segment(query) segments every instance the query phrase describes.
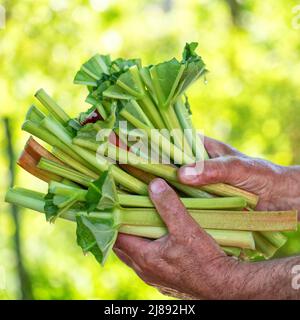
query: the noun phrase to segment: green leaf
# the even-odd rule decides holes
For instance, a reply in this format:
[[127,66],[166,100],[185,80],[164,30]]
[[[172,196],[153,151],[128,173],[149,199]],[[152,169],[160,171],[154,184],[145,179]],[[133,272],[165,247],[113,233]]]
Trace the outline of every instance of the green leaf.
[[55,221],[60,215],[68,210],[75,205],[78,200],[78,194],[76,193],[71,197],[70,198],[64,197],[59,196],[49,193],[44,198],[45,202],[44,211],[46,216],[46,220],[50,222],[50,223],[54,223]]
[[75,76],[74,81],[75,84],[80,84],[89,86],[93,87],[97,87],[98,86],[98,82],[104,77],[105,79],[105,76],[109,75],[109,71],[111,63],[110,58],[108,55],[102,55],[96,54],[83,64],[80,69]]
[[126,111],[145,124],[151,128],[153,128],[153,125],[148,118],[141,107],[140,106],[136,101],[137,100],[130,100],[126,103],[125,103],[123,108],[121,112],[121,115],[123,110]]
[[135,96],[128,93],[123,89],[120,87],[116,85],[113,85],[111,86],[103,92],[103,96],[107,98],[118,99],[123,100],[121,99],[126,100],[135,99]]
[[137,98],[142,98],[144,95],[144,88],[142,80],[140,76],[139,71],[136,65],[131,67],[128,71],[120,75],[120,76],[117,81],[117,85],[127,92],[127,93],[136,97]]
[[141,60],[139,59],[127,59],[119,58],[115,60],[114,60],[111,65],[111,74],[116,73],[122,73],[126,71],[131,67],[135,65],[137,65],[139,68],[141,65]]
[[196,42],[192,42],[190,43],[186,43],[186,44],[183,51],[182,56],[182,62],[186,62],[191,59],[199,57],[195,51],[198,45],[198,43]]
[[56,216],[59,209],[57,205],[58,204],[54,204],[53,199],[54,199],[54,195],[50,193],[49,193],[44,197],[45,203],[44,210],[46,218],[47,221],[51,222],[55,216]]
[[118,227],[114,225],[113,217],[110,221],[109,219],[100,221],[94,218],[81,215],[76,217],[77,224],[77,228],[76,232],[77,236],[77,243],[82,249],[84,253],[91,252],[99,263],[103,266],[114,244],[117,237],[118,231]]
[[183,54],[182,64],[186,66],[184,70],[176,91],[175,97],[179,96],[185,92],[189,86],[206,73],[208,72],[202,59],[195,51],[198,44],[195,41],[189,44],[187,43],[184,49]]
[[152,80],[156,98],[160,107],[168,107],[172,99],[179,82],[181,78],[183,72],[186,67],[180,63],[177,59],[173,58],[171,60],[155,65],[150,68],[150,72]]
[[[94,90],[92,90],[86,99],[87,102],[89,103],[93,101],[97,102],[102,102],[103,98],[103,95],[104,91],[108,89],[114,82],[113,82],[109,80],[104,80],[99,83],[97,88],[94,88]],[[91,99],[93,98],[94,100]]]
[[75,84],[79,84],[84,85],[95,87],[97,86],[97,81],[93,78],[84,72],[85,71],[80,70],[76,73],[75,77],[73,81]]
[[149,67],[144,67],[139,70],[141,77],[144,83],[147,87],[149,91],[153,94],[154,93],[154,89],[151,77],[150,70],[150,68],[153,66],[147,66]]
[[118,205],[118,198],[117,191],[114,180],[112,176],[109,171],[105,171],[100,175],[99,179],[95,180],[90,185],[86,197],[87,204],[88,206],[87,211],[90,212],[96,209],[102,210],[107,209],[112,209]]

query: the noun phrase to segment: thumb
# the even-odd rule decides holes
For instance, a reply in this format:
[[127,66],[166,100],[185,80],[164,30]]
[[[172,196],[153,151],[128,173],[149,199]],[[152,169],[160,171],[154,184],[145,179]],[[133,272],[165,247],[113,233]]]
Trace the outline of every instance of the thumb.
[[160,215],[167,227],[170,234],[180,238],[184,235],[183,228],[185,229],[186,233],[191,234],[196,232],[201,233],[205,233],[190,215],[178,196],[174,190],[162,179],[156,177],[149,185],[149,194],[151,199],[154,204],[156,209]]
[[181,167],[178,171],[178,178],[181,183],[187,184],[193,186],[201,186],[210,184],[221,183],[236,184],[238,177],[237,173],[240,172],[241,162],[237,157],[221,157],[204,161],[203,171],[198,169],[202,166],[195,164]]

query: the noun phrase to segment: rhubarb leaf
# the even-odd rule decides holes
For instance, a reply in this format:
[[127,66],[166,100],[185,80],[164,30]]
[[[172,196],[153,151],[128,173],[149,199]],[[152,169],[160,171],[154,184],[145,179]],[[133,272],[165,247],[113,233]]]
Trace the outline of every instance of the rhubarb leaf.
[[137,65],[139,68],[141,65],[141,60],[139,59],[126,59],[118,58],[112,62],[110,72],[111,70],[111,74],[115,74],[118,73],[120,74],[127,71],[129,68],[135,65]]
[[99,178],[91,183],[88,189],[86,197],[87,204],[88,206],[87,211],[90,212],[96,209],[102,210],[107,209],[111,209],[115,207],[118,203],[118,198],[117,191],[114,180],[112,176],[109,171],[106,171],[101,174]]
[[192,59],[194,58],[197,59],[198,57],[197,53],[195,51],[198,45],[198,43],[196,42],[192,42],[190,43],[186,43],[186,44],[183,51],[182,56],[182,62],[187,62]]
[[175,97],[177,97],[184,93],[190,85],[196,81],[200,77],[204,75],[207,71],[204,63],[202,59],[195,51],[195,50],[198,45],[195,41],[189,44],[187,43],[184,49],[182,57],[183,57],[181,62],[185,67],[183,73],[176,91]]
[[120,111],[121,115],[123,110],[128,112],[129,113],[137,119],[147,125],[148,127],[153,128],[154,128],[153,124],[150,121],[146,115],[143,110],[137,102],[136,100],[129,100],[129,101],[122,105],[124,105],[124,106],[121,112]]
[[56,203],[55,205],[53,201],[55,196],[53,194],[49,193],[44,197],[45,203],[44,210],[46,218],[47,221],[51,222],[55,216],[56,216],[59,209]]
[[115,82],[111,82],[110,80],[105,80],[100,83],[97,88],[90,92],[90,93],[86,99],[86,102],[90,103],[93,102],[93,104],[103,101],[103,93]]
[[174,58],[170,60],[153,66],[150,69],[151,78],[152,80],[156,98],[160,107],[168,107],[174,94],[180,80],[185,67],[184,65],[180,63],[177,59]]
[[50,223],[54,223],[57,218],[76,204],[78,200],[78,194],[76,193],[71,197],[69,197],[69,198],[51,194],[52,193],[49,193],[45,196],[44,201],[45,199],[44,211],[46,216],[46,220],[50,222]]
[[114,244],[117,237],[118,232],[118,228],[114,224],[113,218],[105,220],[101,219],[101,220],[91,217],[87,217],[79,214],[76,218],[77,224],[77,228],[76,232],[77,236],[77,243],[82,249],[84,253],[91,252],[99,263],[103,266]]
[[154,89],[152,81],[150,71],[150,69],[152,66],[153,65],[146,67],[141,68],[139,71],[142,79],[144,83],[147,87],[148,89],[151,93],[152,94],[154,93]]
[[81,66],[81,68],[77,73],[74,80],[74,83],[87,85],[95,87],[98,85],[98,81],[104,76],[102,75],[108,75],[109,73],[110,64],[111,64],[109,56],[105,56],[97,54],[91,58],[85,63]]
[[128,71],[120,75],[120,76],[117,81],[117,85],[123,89],[128,93],[131,95],[135,96],[137,98],[141,98],[143,97],[145,93],[143,83],[139,73],[139,71],[136,65],[131,67]]
[[126,92],[126,91],[117,85],[113,85],[111,86],[103,92],[103,96],[107,98],[124,100],[135,99],[135,96]]
[[75,85],[76,84],[80,84],[90,86],[96,87],[97,85],[97,81],[93,78],[84,72],[85,71],[80,70],[76,73],[74,80]]

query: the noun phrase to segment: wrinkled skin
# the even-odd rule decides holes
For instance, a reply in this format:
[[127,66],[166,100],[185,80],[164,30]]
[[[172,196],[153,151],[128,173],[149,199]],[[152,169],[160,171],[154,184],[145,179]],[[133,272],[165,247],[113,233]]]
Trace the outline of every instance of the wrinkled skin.
[[[155,206],[168,228],[169,234],[157,240],[153,241],[129,235],[119,234],[114,250],[118,257],[130,267],[147,283],[158,288],[164,294],[175,297],[185,299],[300,299],[300,290],[292,289],[292,268],[296,265],[300,265],[300,257],[294,257],[263,262],[251,263],[242,262],[230,257],[226,256],[213,239],[192,219],[176,194],[163,179],[154,179],[149,186],[149,194]],[[259,195],[258,209],[282,209],[297,208],[298,199],[297,188],[300,184],[300,178],[297,183],[298,167],[287,168],[274,165],[264,160],[249,158],[230,147],[207,137],[205,145],[210,155],[214,159],[206,161],[204,172],[200,174],[191,171],[192,166],[180,168],[178,175],[181,182],[194,186],[220,182],[231,184]]]
[[183,183],[194,186],[198,186],[222,182],[230,184],[258,195],[260,200],[256,208],[258,210],[277,210],[300,209],[300,194],[299,190],[300,182],[300,167],[296,166],[286,167],[277,165],[262,159],[248,157],[235,149],[225,144],[213,139],[207,137],[205,140],[205,147],[212,159],[205,161],[203,173],[198,175],[191,174],[191,166],[186,166],[180,169],[178,173],[179,180]]

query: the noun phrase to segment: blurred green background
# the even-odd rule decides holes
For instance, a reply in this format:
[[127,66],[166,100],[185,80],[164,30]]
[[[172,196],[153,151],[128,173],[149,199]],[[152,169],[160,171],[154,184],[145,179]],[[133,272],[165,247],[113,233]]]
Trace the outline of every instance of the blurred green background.
[[[112,256],[104,268],[100,268],[92,256],[84,257],[76,244],[74,226],[65,222],[58,221],[55,226],[45,223],[44,217],[31,211],[20,210],[19,217],[11,213],[10,207],[3,202],[4,193],[11,181],[9,162],[11,155],[8,145],[10,138],[4,124],[9,123],[14,154],[18,156],[28,136],[20,128],[28,106],[34,102],[33,93],[42,86],[50,93],[73,115],[87,107],[84,101],[86,94],[84,87],[72,85],[73,78],[80,65],[96,52],[104,54],[110,53],[114,57],[141,57],[145,64],[159,61],[180,55],[185,42],[199,41],[199,51],[210,70],[207,86],[200,82],[189,91],[195,124],[207,134],[232,144],[247,154],[266,158],[282,165],[300,164],[300,89],[300,14],[299,1],[285,0],[270,1],[230,0],[156,0],[152,1],[140,0],[123,1],[111,0],[26,0],[20,1],[0,1],[6,12],[6,24],[0,31],[0,149],[0,299],[34,298],[39,299],[146,299],[164,298],[156,290],[142,283],[132,271]],[[16,167],[15,183],[20,186],[26,186],[45,191],[46,185]],[[278,255],[300,253],[299,235],[294,233],[285,247]]]

